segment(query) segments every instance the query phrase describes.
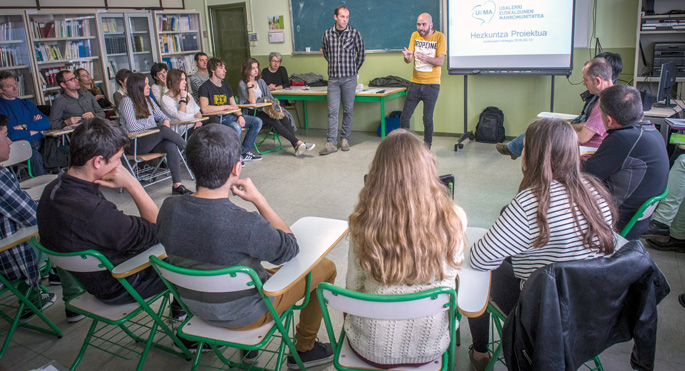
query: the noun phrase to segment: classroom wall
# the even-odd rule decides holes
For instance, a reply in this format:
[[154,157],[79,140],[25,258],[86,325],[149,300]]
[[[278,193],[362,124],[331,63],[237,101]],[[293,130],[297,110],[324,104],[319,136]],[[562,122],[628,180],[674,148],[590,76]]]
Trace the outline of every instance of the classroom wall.
[[[504,124],[507,136],[517,136],[535,119],[537,113],[550,109],[551,76],[468,76],[468,130],[474,130],[480,113],[486,106],[493,105],[502,109],[505,115]],[[292,55],[291,20],[288,0],[185,0],[186,8],[199,10],[205,13],[208,6],[245,2],[248,13],[247,20],[251,31],[258,33],[259,40],[251,49],[252,56],[259,60],[262,68],[266,66],[269,51],[277,51],[284,55],[283,64],[290,74],[295,73],[318,72],[326,78],[327,64],[321,54],[303,55]],[[599,39],[604,50],[622,54],[625,72],[619,77],[625,84],[631,80],[634,67],[638,0],[595,0],[597,4],[597,24],[595,35]],[[463,87],[464,77],[447,75],[446,63],[443,68],[441,90],[435,112],[435,132],[453,135],[463,132]],[[581,73],[583,64],[594,54],[594,42],[590,49],[574,49],[574,68],[571,77],[559,76],[555,78],[555,91],[554,112],[577,113],[583,107],[579,95],[583,90]],[[376,77],[395,75],[411,79],[411,66],[404,63],[401,53],[367,54],[366,61],[359,72],[360,78],[359,82],[368,85],[369,81]],[[375,131],[379,123],[379,106],[375,103],[357,103],[354,111],[355,117],[353,129],[357,131]],[[285,42],[281,44],[269,44],[267,16],[284,15],[285,23]],[[310,127],[324,129],[327,125],[327,108],[324,102],[309,102],[308,109]],[[412,128],[422,131],[422,108],[419,104],[412,120]],[[403,97],[389,102],[386,106],[386,113],[402,109]],[[204,40],[206,50],[211,55],[211,39],[209,34]],[[354,14],[350,14],[350,25],[354,26]],[[415,30],[407,30],[407,43],[411,33]],[[333,8],[329,16],[333,25]]]

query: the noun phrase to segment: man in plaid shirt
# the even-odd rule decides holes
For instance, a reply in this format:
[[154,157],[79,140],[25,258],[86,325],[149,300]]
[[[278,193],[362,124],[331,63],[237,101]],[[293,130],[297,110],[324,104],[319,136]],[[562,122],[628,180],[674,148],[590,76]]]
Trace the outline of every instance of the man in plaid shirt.
[[[22,227],[37,225],[36,212],[37,204],[28,194],[21,189],[17,180],[11,172],[4,167],[0,165],[0,238],[9,237]],[[26,280],[18,286],[19,291],[25,293],[29,287],[34,288],[29,296],[38,308],[45,308],[56,300],[55,294],[41,294],[38,290],[41,278],[37,266],[38,259],[35,250],[27,243],[23,243],[0,253],[0,272],[9,282],[22,279]],[[0,163],[9,159],[11,141],[7,136],[7,129],[8,117],[0,114]],[[22,316],[22,320],[26,320],[34,314],[28,311]]]
[[324,32],[322,39],[323,54],[328,63],[328,75],[329,79],[327,92],[328,98],[328,124],[327,143],[319,155],[326,155],[337,151],[338,114],[341,98],[343,103],[343,122],[341,134],[341,148],[344,152],[349,150],[349,140],[353,119],[353,107],[357,82],[357,74],[365,59],[365,51],[362,37],[358,30],[348,26],[349,16],[349,9],[344,6],[338,6],[334,13],[335,25]]

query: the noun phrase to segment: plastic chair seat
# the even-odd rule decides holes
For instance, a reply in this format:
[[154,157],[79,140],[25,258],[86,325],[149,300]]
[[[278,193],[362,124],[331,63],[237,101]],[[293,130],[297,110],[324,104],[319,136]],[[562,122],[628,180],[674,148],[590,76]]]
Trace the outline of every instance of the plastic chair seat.
[[[376,370],[374,366],[370,365],[359,358],[350,347],[346,336],[342,341],[339,353],[336,355],[337,361],[342,367],[353,368]],[[420,367],[406,367],[392,368],[387,370],[435,371],[444,369],[443,362],[443,356],[438,359]]]
[[215,326],[208,323],[197,316],[194,316],[184,324],[179,330],[181,334],[207,338],[209,343],[214,341],[212,340],[217,340],[225,342],[237,343],[252,346],[258,344],[266,338],[276,323],[272,321],[260,327],[251,330],[241,331],[233,330],[226,328]]
[[90,294],[84,293],[69,301],[68,305],[80,311],[88,313],[90,317],[99,317],[112,322],[117,322],[122,321],[133,312],[138,310],[141,306],[136,302],[128,304],[115,305],[105,304]]
[[57,178],[57,174],[46,174],[48,175],[43,175],[28,179],[20,183],[21,189],[29,189],[41,186],[45,186]]

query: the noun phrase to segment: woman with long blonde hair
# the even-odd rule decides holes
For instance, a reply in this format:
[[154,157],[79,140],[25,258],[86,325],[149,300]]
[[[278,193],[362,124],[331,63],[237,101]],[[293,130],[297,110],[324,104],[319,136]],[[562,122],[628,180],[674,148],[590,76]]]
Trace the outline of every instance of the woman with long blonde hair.
[[[482,239],[475,242],[471,249],[470,264],[477,270],[492,270],[490,298],[506,315],[513,309],[520,295],[521,288],[532,272],[553,262],[592,259],[614,254],[613,216],[616,215],[612,197],[598,179],[581,172],[577,134],[570,124],[560,120],[547,118],[535,121],[527,128],[522,156],[523,179],[519,187],[519,192]],[[489,316],[486,312],[478,318],[469,318],[469,325],[473,339],[473,345],[469,352],[471,363],[475,371],[485,370],[490,357],[487,352]]]
[[[455,287],[456,272],[462,263],[465,240],[466,217],[461,208],[453,204],[447,188],[440,182],[437,172],[435,157],[418,136],[404,129],[398,129],[389,134],[379,145],[357,205],[349,218],[350,241],[347,288],[359,292],[387,295],[413,293],[441,286]],[[379,320],[347,315],[344,326],[352,349],[367,362],[378,367],[388,368],[426,364],[440,357],[448,347],[449,341],[447,312],[430,317],[408,320]]]

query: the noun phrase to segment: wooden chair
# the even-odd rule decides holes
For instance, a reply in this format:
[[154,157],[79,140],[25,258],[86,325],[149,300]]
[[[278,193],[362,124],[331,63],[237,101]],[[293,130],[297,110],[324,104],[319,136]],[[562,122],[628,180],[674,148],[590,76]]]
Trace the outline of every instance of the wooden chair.
[[[20,291],[18,287],[24,280],[9,281],[0,273],[0,283],[2,287],[0,291],[0,317],[9,323],[9,328],[3,328],[2,334],[5,334],[5,339],[0,352],[0,359],[2,358],[9,346],[15,330],[19,327],[25,328],[61,338],[62,334],[59,328],[43,314],[43,310],[37,307],[31,301],[29,297],[36,294],[47,293],[47,289],[43,286],[36,288],[29,288],[25,291]],[[38,235],[38,229],[36,225],[32,227],[22,228],[10,236],[0,240],[0,252],[8,250],[22,243],[26,242],[32,237]],[[40,327],[26,323],[21,323],[21,317],[25,310],[31,310],[48,328]],[[40,269],[41,273],[49,271],[50,267],[49,260],[46,265]]]
[[[118,357],[128,360],[140,357],[136,370],[142,369],[150,348],[154,347],[187,359],[191,358],[189,349],[176,336],[172,319],[164,314],[170,299],[169,291],[165,290],[149,298],[142,298],[128,281],[126,275],[118,275],[114,278],[122,285],[135,301],[129,304],[109,305],[102,302],[90,294],[85,292],[65,302],[66,309],[93,319],[80,351],[71,367],[71,371],[77,368],[89,346],[96,348]],[[35,236],[31,241],[36,247],[48,255],[55,264],[66,271],[77,272],[94,272],[107,270],[111,272],[117,268],[101,253],[94,250],[70,253],[59,253],[51,250],[40,244]],[[160,343],[160,340],[168,338],[182,351],[178,352]],[[152,306],[159,307],[156,311]],[[143,350],[139,348],[144,343]],[[131,275],[137,271],[130,271]]]

